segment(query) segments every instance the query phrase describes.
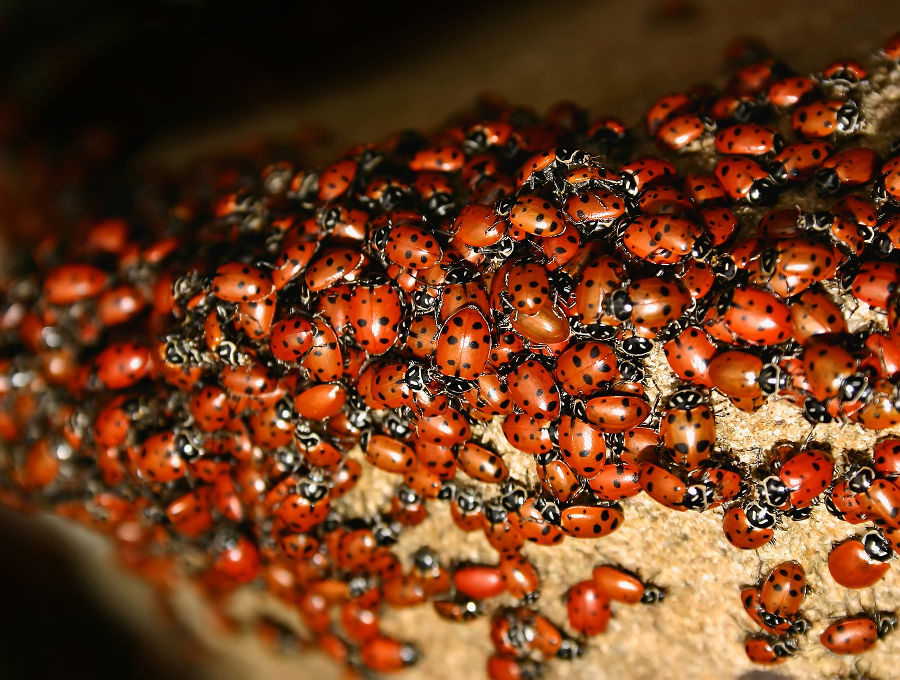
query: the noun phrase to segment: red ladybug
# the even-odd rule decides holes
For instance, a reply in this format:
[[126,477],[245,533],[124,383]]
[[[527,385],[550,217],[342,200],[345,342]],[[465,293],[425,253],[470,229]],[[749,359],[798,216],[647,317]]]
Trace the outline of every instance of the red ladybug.
[[552,421],[558,418],[561,408],[561,403],[559,389],[553,376],[541,363],[533,359],[529,359],[515,368],[506,379],[510,395],[519,409],[536,421]]
[[664,446],[673,456],[676,462],[690,470],[696,469],[711,456],[716,439],[715,419],[712,410],[704,401],[702,395],[694,390],[680,390],[669,399],[669,407],[661,414],[660,431]]
[[606,453],[605,438],[601,429],[584,420],[573,415],[563,415],[556,425],[557,439],[561,454],[568,465],[574,472],[584,479],[590,480],[601,472],[606,462]]
[[832,548],[828,558],[828,567],[834,581],[845,588],[864,588],[872,586],[882,578],[890,568],[889,560],[893,557],[893,551],[889,542],[877,532],[872,531],[861,538],[853,538],[843,541]]
[[620,568],[609,565],[599,565],[593,569],[592,574],[593,581],[607,597],[612,600],[629,604],[641,602],[650,604],[657,603],[665,598],[665,591],[657,586],[644,584],[638,577]]
[[723,154],[754,155],[760,155],[779,150],[781,146],[781,140],[775,131],[765,126],[746,124],[728,126],[717,133],[714,141],[716,149]]
[[528,658],[517,658],[496,653],[487,658],[487,677],[491,680],[538,680],[542,675],[542,665]]
[[116,342],[109,345],[98,354],[95,361],[97,379],[106,387],[113,390],[119,390],[132,386],[148,375],[151,369],[151,357],[149,349],[141,345],[131,342]]
[[575,396],[589,396],[614,380],[618,374],[617,367],[617,359],[613,347],[605,343],[594,341],[582,341],[570,345],[557,359],[555,373],[561,387],[567,394]]
[[481,445],[473,442],[466,442],[457,449],[456,458],[460,469],[471,478],[486,483],[499,483],[505,480],[509,475],[508,468],[501,456]]
[[715,168],[715,175],[720,184],[734,200],[744,200],[752,204],[761,204],[774,200],[775,185],[768,172],[757,162],[749,158],[738,156],[725,156],[718,161]]
[[547,237],[557,235],[565,229],[565,216],[549,201],[534,195],[520,195],[512,205],[508,215],[509,222],[512,227],[531,235]]
[[745,642],[745,652],[748,659],[753,662],[762,665],[774,665],[782,663],[789,657],[795,654],[797,650],[796,643],[790,638],[775,639],[764,636],[750,636]]
[[222,265],[218,268],[212,282],[211,292],[220,299],[229,302],[248,302],[262,299],[273,293],[274,286],[269,275],[265,272],[253,266],[235,262]]
[[705,387],[713,387],[712,382],[709,377],[709,366],[711,361],[716,353],[717,348],[702,329],[692,325],[687,327],[677,335],[663,345],[663,352],[670,367],[675,374],[682,379],[694,384]]
[[611,614],[610,600],[593,580],[585,580],[577,583],[569,589],[566,599],[569,627],[578,633],[587,636],[597,635],[606,631]]
[[107,276],[104,271],[94,266],[83,264],[63,264],[48,272],[43,284],[44,299],[51,305],[70,305],[83,300],[95,297],[103,291],[106,285]]
[[821,100],[798,106],[792,114],[792,127],[797,135],[808,138],[825,138],[837,132],[847,134],[855,131],[859,124],[859,109],[853,100]]
[[638,495],[642,490],[640,482],[640,467],[624,455],[618,463],[611,462],[601,468],[597,474],[588,479],[588,485],[600,501],[613,502]]
[[624,523],[624,515],[622,510],[618,505],[600,506],[592,506],[572,505],[561,511],[560,525],[566,535],[576,538],[595,538],[607,535],[617,530]]
[[482,600],[496,597],[507,590],[507,584],[500,567],[484,565],[471,565],[459,567],[455,570],[452,577],[453,584],[457,591],[475,600]]
[[891,612],[878,612],[874,615],[864,614],[843,617],[835,621],[820,635],[820,643],[829,650],[837,654],[859,654],[869,651],[876,643],[880,639],[892,632],[897,623],[897,617]]
[[791,329],[790,312],[788,306],[773,294],[758,288],[747,286],[740,286],[735,288],[722,317],[727,328],[736,336],[747,343],[759,345],[772,345],[780,343],[790,337]]
[[888,437],[876,443],[872,452],[873,468],[879,475],[893,479],[900,475],[900,438],[896,437]]
[[482,371],[490,353],[491,343],[489,324],[481,311],[473,307],[465,307],[452,315],[445,321],[440,331],[435,359],[435,366],[442,375],[467,381],[476,379]]
[[804,598],[806,590],[806,582],[805,573],[800,563],[790,561],[778,565],[772,569],[760,588],[760,605],[768,612],[782,618],[791,619],[797,614]]
[[770,542],[774,537],[774,532],[771,526],[757,526],[751,523],[748,518],[747,509],[743,507],[737,507],[726,511],[723,520],[723,530],[729,543],[740,549],[755,550]]
[[680,511],[688,510],[685,504],[686,483],[678,475],[658,464],[644,461],[640,466],[640,480],[641,488],[652,498],[669,509]]
[[368,669],[378,672],[395,672],[415,664],[422,655],[416,646],[384,635],[378,635],[364,642],[359,649],[360,658],[362,662]]

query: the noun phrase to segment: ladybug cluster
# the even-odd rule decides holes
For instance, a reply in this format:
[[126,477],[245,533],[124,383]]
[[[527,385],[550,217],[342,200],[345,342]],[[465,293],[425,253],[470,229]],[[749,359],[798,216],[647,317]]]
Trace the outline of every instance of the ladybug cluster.
[[[233,177],[224,197],[178,202],[163,226],[116,218],[95,222],[80,239],[42,241],[3,284],[0,435],[3,445],[0,502],[19,509],[43,508],[111,534],[124,562],[165,590],[185,568],[215,603],[243,584],[259,583],[299,613],[318,646],[346,665],[350,678],[402,670],[421,657],[415,642],[387,634],[378,615],[385,609],[430,604],[443,619],[460,622],[490,614],[493,652],[486,669],[492,679],[538,678],[550,661],[573,659],[610,621],[612,603],[660,602],[665,591],[620,567],[601,565],[566,592],[567,621],[553,622],[539,611],[542,579],[526,547],[601,538],[623,526],[629,499],[643,493],[673,512],[722,513],[723,539],[737,549],[759,549],[820,504],[849,524],[871,523],[869,532],[836,545],[827,564],[835,582],[848,588],[869,588],[887,572],[900,542],[900,438],[888,437],[867,452],[837,452],[814,439],[779,444],[752,463],[717,440],[716,406],[752,413],[772,399],[793,404],[812,426],[832,422],[877,432],[900,425],[900,150],[866,135],[864,99],[880,85],[860,62],[838,61],[814,76],[796,76],[777,60],[749,55],[723,90],[702,86],[660,98],[647,112],[643,131],[563,102],[543,116],[492,101],[433,135],[406,132],[350,149],[329,167],[304,171],[285,161]],[[798,614],[806,589],[803,567],[788,561],[740,598],[762,635],[747,639],[746,656],[760,664],[778,663],[795,653],[810,624]],[[444,511],[462,532],[481,532],[498,556],[495,564],[452,563],[426,544],[408,555],[393,548],[405,531]],[[837,654],[865,652],[897,622],[892,612],[876,612],[832,621],[820,643]],[[365,515],[347,508],[362,475],[380,475],[394,486],[389,502]],[[891,73],[900,61],[900,37],[887,44],[872,62]],[[285,646],[290,632],[264,617],[259,626],[264,638]],[[869,311],[867,324],[852,323],[855,307]],[[668,374],[650,371],[655,357]]]

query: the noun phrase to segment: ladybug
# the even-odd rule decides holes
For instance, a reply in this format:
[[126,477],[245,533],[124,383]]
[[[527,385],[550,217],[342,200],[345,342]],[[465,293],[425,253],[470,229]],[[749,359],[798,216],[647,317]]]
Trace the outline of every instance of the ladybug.
[[466,157],[460,148],[450,145],[440,145],[433,147],[419,150],[409,163],[410,169],[417,172],[427,171],[446,172],[456,172],[462,169]]
[[860,654],[870,650],[878,641],[894,630],[898,620],[893,612],[878,612],[872,615],[864,614],[843,617],[835,621],[820,635],[820,643],[829,650],[837,654]]
[[791,123],[794,131],[798,136],[808,138],[825,138],[837,132],[848,134],[854,132],[859,125],[859,118],[860,114],[857,104],[852,100],[821,100],[797,106],[792,115]]
[[304,275],[304,280],[309,290],[313,292],[323,291],[343,281],[353,281],[367,260],[366,255],[359,251],[348,247],[331,247],[320,252],[318,257],[307,268]]
[[773,161],[778,168],[779,175],[789,181],[801,181],[813,176],[815,172],[821,168],[832,152],[832,147],[827,143],[821,140],[807,140],[785,146],[782,150],[773,157]]
[[488,657],[486,670],[489,680],[539,680],[543,673],[541,664],[528,658],[517,658],[496,653]]
[[566,217],[550,202],[535,195],[520,195],[511,206],[508,213],[509,224],[514,228],[535,236],[542,236],[546,237],[558,235],[565,229]]
[[343,159],[323,169],[319,176],[319,182],[318,197],[319,201],[331,201],[337,199],[347,192],[356,176],[358,169],[357,163],[351,159]]
[[[754,507],[752,503],[745,507],[735,507],[725,512],[722,525],[725,536],[729,543],[738,548],[748,550],[755,550],[770,542],[774,537],[774,532],[771,527],[774,522],[774,517],[770,526],[758,526],[760,522],[756,515],[760,514],[764,517],[771,517],[771,512],[755,513],[760,508]],[[748,511],[754,516],[755,524],[751,523]]]
[[792,329],[794,338],[803,345],[812,338],[818,335],[837,335],[846,332],[846,322],[842,312],[831,296],[819,289],[807,289],[790,306]]
[[613,502],[638,495],[642,490],[640,479],[640,466],[631,460],[624,454],[618,462],[611,462],[601,468],[599,472],[588,479],[588,484],[595,495],[600,501]]
[[681,379],[700,386],[709,388],[713,386],[709,376],[709,365],[717,351],[717,347],[710,339],[707,333],[696,326],[692,325],[687,327],[663,345],[663,351],[670,368]]
[[403,316],[403,309],[398,291],[388,281],[377,278],[370,278],[354,287],[350,300],[349,310],[350,321],[354,331],[354,338],[365,351],[372,355],[380,355],[385,353],[398,341],[400,334],[400,326]]
[[541,363],[533,359],[529,359],[515,368],[506,379],[510,395],[520,410],[538,422],[545,420],[552,421],[557,419],[560,413],[561,405],[559,389],[553,376]]
[[551,431],[551,422],[538,423],[523,413],[515,413],[505,418],[502,425],[503,432],[509,444],[521,451],[535,455],[548,452],[554,447],[553,437]]
[[395,672],[414,665],[421,656],[421,651],[414,645],[380,634],[360,644],[359,651],[360,660],[365,667],[376,672]]
[[389,261],[402,267],[413,270],[426,270],[440,262],[443,251],[435,236],[422,226],[414,223],[401,223],[388,228],[383,244],[379,249],[384,252]]
[[237,262],[233,262],[219,266],[212,280],[211,291],[218,299],[228,302],[247,302],[259,300],[270,296],[274,291],[274,285],[269,274],[258,268]]
[[473,442],[466,442],[458,446],[456,453],[456,459],[460,470],[473,479],[487,483],[499,483],[505,480],[509,475],[508,468],[501,456],[481,445]]
[[386,435],[378,434],[372,435],[364,434],[360,442],[365,454],[366,460],[372,465],[387,472],[398,473],[405,473],[411,470],[417,462],[414,450],[409,446],[398,440]]
[[[772,635],[782,636],[795,631],[792,629],[800,627],[795,625],[797,620],[793,623],[789,620],[777,616],[768,612],[761,606],[759,589],[755,587],[748,587],[741,591],[740,598],[745,611],[752,620],[766,632]],[[805,629],[805,624],[800,624]]]
[[763,665],[775,665],[783,662],[789,657],[795,654],[797,650],[797,644],[790,638],[772,638],[764,636],[751,636],[745,640],[745,652],[748,659],[755,663]]
[[729,241],[737,229],[738,223],[737,219],[733,211],[727,208],[715,206],[706,208],[700,211],[699,218],[706,233],[714,246],[719,246]]
[[680,390],[670,398],[668,408],[661,414],[660,431],[665,449],[673,455],[676,463],[692,470],[697,468],[710,457],[716,438],[715,418],[711,409],[704,401],[702,394],[695,390]]
[[577,583],[570,588],[566,596],[566,602],[569,626],[579,634],[587,636],[595,636],[606,631],[611,614],[610,600],[593,580],[585,580]]
[[857,83],[866,79],[867,73],[864,67],[858,62],[851,60],[838,60],[828,65],[822,72],[822,79],[830,81],[842,81],[845,83]]
[[764,610],[779,617],[789,619],[796,615],[804,598],[806,589],[806,582],[805,573],[801,565],[793,561],[789,561],[778,565],[772,569],[760,588],[760,604]]
[[718,160],[714,170],[715,176],[725,191],[735,200],[744,200],[751,204],[765,204],[775,199],[775,184],[770,175],[758,162],[749,158],[740,156],[725,156]]
[[889,542],[876,531],[870,531],[861,538],[853,538],[843,541],[832,548],[828,558],[829,572],[837,584],[848,588],[867,588],[881,580],[891,566],[889,562],[893,555],[893,551]]
[[556,361],[555,374],[558,383],[566,393],[573,396],[588,396],[614,381],[618,374],[616,354],[612,346],[606,343],[595,341],[582,341],[569,345]]
[[645,126],[649,135],[656,136],[666,122],[675,116],[688,110],[694,106],[694,99],[685,93],[678,92],[662,96],[650,106],[645,116]]
[[675,264],[684,256],[691,254],[700,259],[704,257],[705,247],[697,243],[703,233],[702,229],[690,219],[674,215],[663,214],[661,215],[640,215],[629,224],[622,233],[621,242],[625,249],[634,256],[657,264]]
[[756,156],[773,152],[777,153],[782,148],[782,141],[775,131],[767,127],[758,125],[745,124],[730,126],[718,131],[713,142],[717,150],[723,154],[750,155]]
[[650,404],[642,397],[630,394],[616,393],[606,393],[589,399],[584,405],[584,414],[587,420],[597,426],[605,433],[613,433],[624,432],[644,422],[649,416],[651,411]]
[[521,602],[526,603],[534,602],[540,596],[540,577],[534,565],[525,557],[519,553],[515,553],[507,555],[501,555],[499,568],[503,577],[506,589],[512,596]]
[[500,567],[484,565],[468,565],[459,567],[455,570],[452,576],[453,587],[462,594],[475,600],[491,599],[507,591],[507,585]]
[[767,93],[768,101],[775,106],[782,108],[787,108],[798,104],[815,90],[816,82],[811,76],[792,76],[777,80],[770,84]]
[[635,196],[649,186],[661,183],[667,183],[677,176],[677,170],[673,164],[663,159],[651,157],[644,157],[632,161],[622,166],[620,173],[623,187],[628,194]]
[[645,584],[635,575],[623,569],[609,565],[600,565],[595,567],[592,572],[593,581],[608,598],[612,600],[629,604],[639,603],[654,604],[665,598],[665,591],[657,586]]
[[686,174],[684,184],[684,192],[693,202],[699,208],[704,208],[718,205],[727,201],[727,194],[718,181],[713,175],[699,174]]
[[485,248],[497,244],[505,235],[507,226],[505,221],[498,217],[494,211],[487,206],[479,204],[469,204],[462,208],[452,223],[451,233],[465,244],[474,248]]
[[619,505],[599,506],[572,505],[561,511],[560,526],[566,535],[576,538],[595,538],[607,535],[617,530],[624,523],[624,515]]
[[774,345],[782,342],[790,337],[791,327],[790,311],[787,305],[772,293],[750,286],[739,286],[734,288],[722,317],[724,324],[736,337],[750,344],[761,345]]
[[873,468],[878,475],[889,478],[894,479],[900,475],[900,438],[896,437],[888,437],[876,443],[872,452]]
[[707,129],[702,118],[696,114],[686,113],[669,117],[655,134],[655,139],[661,146],[674,151],[680,150],[699,139]]
[[435,367],[443,375],[460,380],[469,381],[476,379],[482,372],[489,356],[491,347],[491,341],[489,325],[483,313],[475,307],[464,307],[449,317],[444,323],[440,331],[435,357]]
[[689,293],[679,280],[653,277],[634,280],[627,288],[618,290],[608,297],[605,303],[608,312],[623,321],[629,320],[634,324],[637,335],[652,338],[669,323],[678,319],[688,310],[692,301]]
[[574,415],[564,415],[556,424],[556,436],[559,448],[563,458],[571,470],[583,479],[590,480],[602,471],[606,462],[606,446],[603,431],[589,422]]
[[95,297],[106,289],[107,275],[102,269],[86,264],[63,264],[53,269],[46,275],[43,285],[43,292],[44,298],[48,304],[61,306],[73,304],[77,302]]
[[681,512],[686,510],[685,502],[686,485],[683,479],[673,472],[658,464],[650,462],[641,462],[640,467],[640,484],[642,489],[652,498],[667,508]]

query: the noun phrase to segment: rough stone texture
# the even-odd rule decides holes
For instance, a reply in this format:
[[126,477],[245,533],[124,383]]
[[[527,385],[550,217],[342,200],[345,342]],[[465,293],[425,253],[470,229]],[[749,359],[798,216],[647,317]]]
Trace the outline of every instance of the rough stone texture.
[[[413,60],[375,80],[343,87],[305,102],[286,102],[282,109],[205,132],[188,131],[159,146],[143,163],[174,165],[230,144],[248,133],[287,136],[300,122],[326,122],[335,132],[333,148],[407,125],[426,127],[468,103],[474,93],[488,89],[539,108],[566,97],[588,105],[594,113],[609,112],[632,118],[659,94],[702,80],[716,79],[724,45],[737,33],[761,35],[780,56],[800,70],[820,67],[831,57],[864,54],[900,27],[900,5],[890,0],[851,3],[833,0],[787,7],[774,0],[740,3],[694,2],[695,16],[680,22],[653,23],[648,17],[663,4],[567,5],[564,17],[548,17],[546,7],[527,5],[501,26],[475,24],[458,46]],[[561,596],[572,582],[589,577],[591,567],[598,562],[617,562],[670,589],[666,601],[655,607],[618,605],[608,633],[591,640],[584,657],[571,665],[555,661],[548,667],[548,678],[723,678],[762,677],[743,655],[742,637],[755,629],[739,605],[738,592],[780,561],[793,558],[805,566],[811,589],[801,610],[815,625],[796,656],[767,677],[802,678],[843,677],[857,670],[879,678],[897,677],[900,634],[889,636],[860,660],[835,657],[818,645],[818,634],[830,617],[876,605],[882,609],[900,608],[900,577],[895,566],[876,587],[859,592],[835,587],[824,564],[832,543],[854,532],[818,507],[807,522],[790,523],[773,544],[757,552],[738,551],[726,543],[721,528],[721,510],[703,514],[670,512],[643,496],[625,503],[626,525],[612,536],[592,542],[567,539],[562,546],[524,548],[544,578],[540,609],[560,624],[566,617]],[[188,587],[173,599],[176,618],[207,647],[210,677],[272,679],[335,676],[339,672],[318,653],[280,658],[266,652],[252,636],[228,636]],[[447,624],[426,607],[385,613],[385,629],[422,644],[426,658],[402,677],[433,680],[483,677],[484,660],[490,652],[487,617],[468,624]],[[810,429],[793,407],[775,401],[751,416],[716,398],[719,445],[741,460],[752,461],[780,440],[804,441]],[[405,532],[397,549],[401,557],[426,543],[447,559],[494,562],[495,555],[480,534],[462,534],[439,507],[424,524]],[[146,621],[153,612],[141,590],[108,566],[96,541],[78,537],[78,545],[99,590],[128,601],[133,615]],[[866,96],[866,136],[882,150],[898,127],[897,101],[900,91],[897,76],[879,81],[880,93]],[[392,478],[369,467],[359,487],[344,502],[358,512],[373,512],[395,486]],[[849,425],[816,427],[812,440],[831,444],[840,463],[844,451],[866,449],[877,437]],[[236,596],[232,610],[241,618],[262,606],[302,631],[297,616],[252,591]],[[507,454],[512,472],[521,479],[533,476],[530,456],[508,450],[501,435],[490,431],[487,437]],[[654,371],[655,382],[664,393],[669,387],[666,370]],[[853,325],[873,322],[863,307],[854,313]],[[781,203],[806,205],[798,195],[785,196]],[[528,40],[559,47],[553,50],[533,49]]]

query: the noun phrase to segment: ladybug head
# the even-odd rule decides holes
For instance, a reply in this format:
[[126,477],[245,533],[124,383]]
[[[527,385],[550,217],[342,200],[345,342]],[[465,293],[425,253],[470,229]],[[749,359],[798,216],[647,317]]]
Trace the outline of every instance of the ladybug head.
[[768,395],[774,394],[780,390],[785,389],[787,385],[787,374],[781,370],[780,366],[776,363],[766,363],[760,371],[758,382],[763,394]]
[[874,470],[867,466],[852,466],[845,477],[848,490],[856,494],[863,493],[868,490],[874,481],[876,476]]
[[427,572],[440,567],[440,560],[438,554],[432,549],[426,546],[422,546],[412,554],[414,566],[421,571]]
[[527,492],[520,482],[510,478],[503,482],[500,489],[502,504],[510,512],[516,512],[524,504],[528,497]]
[[644,593],[641,598],[641,603],[646,604],[656,604],[664,600],[668,592],[663,587],[653,584],[645,584]]
[[584,652],[583,645],[578,639],[568,636],[564,636],[561,644],[556,653],[557,657],[564,660],[571,660],[582,656]]
[[706,510],[715,499],[716,486],[710,480],[705,483],[695,484],[688,486],[683,497],[682,504],[685,508],[699,512]]
[[777,517],[773,508],[756,501],[752,501],[745,506],[744,510],[748,523],[753,527],[759,529],[765,529],[773,527],[777,521]]
[[506,522],[508,518],[508,513],[501,500],[497,499],[492,499],[484,503],[483,510],[485,519],[491,524],[500,524]]
[[866,533],[861,540],[863,546],[869,558],[875,561],[882,562],[888,562],[893,556],[893,550],[889,541],[877,530],[873,530]]
[[897,624],[897,617],[894,612],[886,611],[880,611],[876,613],[877,635],[881,639],[894,630]]
[[385,522],[379,521],[372,527],[372,531],[376,544],[383,546],[394,545],[398,541],[400,534],[400,525],[395,522]]
[[688,410],[698,407],[703,403],[704,399],[700,391],[695,389],[685,389],[675,392],[669,399],[669,407],[672,408]]
[[603,300],[603,311],[613,316],[620,321],[628,321],[631,317],[633,306],[631,299],[626,290],[620,289],[615,291]]
[[804,402],[803,409],[803,414],[806,420],[813,424],[820,424],[832,422],[833,418],[829,413],[825,404],[811,397],[807,397]]
[[466,487],[460,487],[457,491],[455,500],[460,510],[466,513],[473,513],[483,508],[484,504],[480,495],[477,490]]
[[761,500],[767,505],[773,507],[780,507],[789,501],[790,494],[789,490],[778,476],[772,475],[762,480],[757,486],[757,491]]
[[414,491],[405,484],[401,484],[397,490],[396,495],[402,505],[407,506],[418,504],[422,501],[421,497]]
[[639,359],[643,358],[649,355],[653,348],[653,342],[647,338],[636,336],[632,336],[621,341],[620,348],[623,353],[632,358]]

